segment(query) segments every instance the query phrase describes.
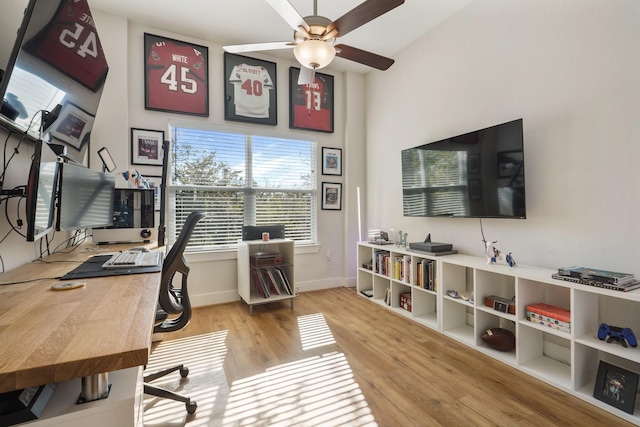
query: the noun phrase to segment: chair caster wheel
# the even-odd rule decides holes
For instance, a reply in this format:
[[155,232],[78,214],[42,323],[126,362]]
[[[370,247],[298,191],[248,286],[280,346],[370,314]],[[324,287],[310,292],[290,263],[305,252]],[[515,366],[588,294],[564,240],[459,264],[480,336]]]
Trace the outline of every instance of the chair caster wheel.
[[184,367],[180,369],[180,374],[182,378],[186,378],[187,377],[189,373],[189,369],[185,367]]
[[193,414],[195,413],[197,408],[197,404],[195,401],[191,401],[191,402],[186,403],[186,409],[188,414]]

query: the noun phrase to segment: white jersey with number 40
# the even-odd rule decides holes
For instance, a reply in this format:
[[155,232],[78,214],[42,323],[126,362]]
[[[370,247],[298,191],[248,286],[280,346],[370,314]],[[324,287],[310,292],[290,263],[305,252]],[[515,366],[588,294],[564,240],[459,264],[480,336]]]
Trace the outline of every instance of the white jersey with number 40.
[[234,87],[234,96],[235,114],[247,117],[258,118],[268,118],[270,105],[270,89],[273,89],[274,85],[268,72],[263,66],[253,66],[245,64],[239,64],[234,66],[228,80]]

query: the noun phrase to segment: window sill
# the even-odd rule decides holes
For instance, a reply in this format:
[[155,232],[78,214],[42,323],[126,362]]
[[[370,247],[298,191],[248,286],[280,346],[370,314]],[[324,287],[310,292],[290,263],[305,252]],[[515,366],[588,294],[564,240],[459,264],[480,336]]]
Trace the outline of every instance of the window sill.
[[[235,248],[231,249],[228,249],[186,252],[185,255],[189,262],[201,262],[218,261],[233,260],[237,259],[237,251]],[[319,244],[307,244],[303,245],[295,245],[295,255],[308,254],[315,254],[319,253],[321,245]]]

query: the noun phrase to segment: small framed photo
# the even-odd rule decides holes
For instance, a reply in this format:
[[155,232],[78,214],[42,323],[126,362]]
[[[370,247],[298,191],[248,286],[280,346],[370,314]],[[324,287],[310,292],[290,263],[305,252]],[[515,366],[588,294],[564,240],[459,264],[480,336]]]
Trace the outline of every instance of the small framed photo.
[[334,83],[333,76],[315,72],[314,80],[311,83],[298,85],[298,77],[300,73],[300,68],[291,67],[289,70],[290,90],[289,96],[290,102],[290,107],[289,128],[294,129],[310,130],[330,133],[334,133]]
[[81,146],[88,142],[87,136],[92,128],[95,117],[72,102],[67,102],[63,107],[58,117],[51,127],[50,133],[54,137],[79,150]]
[[334,148],[322,147],[322,175],[335,175],[342,176],[342,150],[338,148]]
[[470,154],[468,157],[468,161],[467,166],[468,174],[479,174],[480,172],[480,154]]
[[468,186],[469,199],[473,201],[480,200],[482,199],[482,188],[480,179],[470,179],[469,181],[468,179],[469,188]]
[[224,52],[224,80],[225,96],[224,117],[227,120],[272,125],[277,125],[277,86],[276,63]]
[[203,46],[155,35],[144,33],[144,53],[145,109],[208,117],[209,113],[208,60],[208,48]]
[[326,210],[341,210],[342,187],[342,183],[336,183],[322,182],[322,200],[321,209]]
[[154,189],[154,201],[155,211],[160,211],[161,189],[162,178],[159,176],[152,176],[144,175],[145,180],[148,182],[150,189]]
[[164,132],[162,131],[143,129],[131,128],[131,163],[139,165],[147,165],[162,166],[164,153],[163,150]]
[[638,374],[610,364],[601,360],[599,363],[596,381],[593,394],[594,398],[600,400],[621,410],[633,415],[639,378]]

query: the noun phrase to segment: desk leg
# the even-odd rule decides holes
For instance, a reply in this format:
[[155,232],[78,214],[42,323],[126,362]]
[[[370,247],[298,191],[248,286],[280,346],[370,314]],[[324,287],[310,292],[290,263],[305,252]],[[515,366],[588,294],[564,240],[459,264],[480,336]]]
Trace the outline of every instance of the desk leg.
[[88,376],[82,378],[82,388],[80,396],[77,403],[84,403],[96,400],[105,399],[109,396],[110,385],[108,383],[108,373],[101,373]]

